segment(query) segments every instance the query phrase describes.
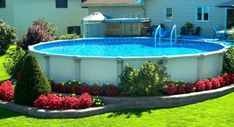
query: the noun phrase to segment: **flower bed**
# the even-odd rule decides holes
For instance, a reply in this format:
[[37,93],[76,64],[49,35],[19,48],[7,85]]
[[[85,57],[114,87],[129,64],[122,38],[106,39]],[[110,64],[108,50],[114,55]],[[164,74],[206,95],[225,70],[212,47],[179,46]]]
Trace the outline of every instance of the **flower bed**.
[[208,80],[208,79],[203,80],[199,80],[194,83],[187,83],[179,82],[181,83],[176,82],[172,82],[165,86],[165,88],[163,90],[166,95],[171,95],[180,94],[189,93],[208,90],[214,89],[218,89],[218,88],[226,86],[234,83],[234,74],[223,74],[223,75],[213,78]]
[[[80,97],[75,97],[75,95],[69,96],[61,96],[61,94],[55,95],[57,94],[54,94],[42,95],[37,98],[37,100],[35,100],[34,105],[37,108],[42,109],[59,110],[78,109],[83,109],[92,107],[103,106],[104,104],[103,100],[97,97],[93,99],[92,98],[89,93],[82,93]],[[6,81],[0,84],[0,100],[8,102],[13,102],[14,100],[14,87],[12,81]],[[82,90],[85,91],[85,89]]]
[[118,94],[117,87],[115,85],[111,84],[104,84],[101,86],[97,83],[90,85],[86,83],[82,83],[74,80],[72,81],[65,82],[59,83],[57,83],[51,80],[50,83],[51,83],[52,91],[56,93],[74,94],[80,95],[84,93],[89,93],[90,95],[97,96],[117,96]]
[[61,97],[55,94],[42,95],[34,102],[34,106],[41,109],[59,110],[77,109],[82,109],[91,107],[93,104],[91,96],[87,93],[83,93],[79,98],[75,97],[65,96],[67,97]]

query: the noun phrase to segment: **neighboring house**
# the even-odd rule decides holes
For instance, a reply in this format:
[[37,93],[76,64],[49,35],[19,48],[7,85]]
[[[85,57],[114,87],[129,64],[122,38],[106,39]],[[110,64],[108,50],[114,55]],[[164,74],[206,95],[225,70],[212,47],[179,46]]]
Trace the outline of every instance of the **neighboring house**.
[[131,17],[133,18],[138,17],[147,18],[151,18],[152,24],[164,24],[167,29],[171,29],[174,24],[178,26],[177,27],[178,33],[180,33],[180,29],[186,22],[190,22],[194,24],[194,28],[200,26],[202,30],[201,31],[201,35],[207,35],[211,36],[214,34],[213,27],[218,25],[222,25],[227,28],[229,28],[234,25],[234,9],[226,9],[217,7],[218,4],[229,1],[231,0],[87,0],[82,3],[82,7],[87,7],[89,14],[96,12],[100,12],[107,16],[115,18],[127,18]]
[[81,7],[80,5],[83,0],[0,0],[0,19],[4,20],[10,24],[16,27],[19,38],[20,39],[27,29],[32,23],[34,21],[40,18],[44,18],[51,23],[55,25],[58,29],[58,35],[67,33],[72,32],[76,32],[78,35],[80,32],[81,20],[84,16],[88,15],[88,13],[87,9]]

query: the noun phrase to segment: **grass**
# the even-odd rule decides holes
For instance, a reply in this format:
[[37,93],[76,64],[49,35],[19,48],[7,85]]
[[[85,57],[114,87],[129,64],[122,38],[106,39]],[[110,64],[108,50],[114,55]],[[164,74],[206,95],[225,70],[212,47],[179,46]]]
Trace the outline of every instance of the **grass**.
[[[166,109],[142,110],[126,110],[118,112],[113,112],[95,116],[84,118],[62,119],[41,119],[23,115],[0,108],[0,127],[44,127],[42,126],[49,127],[109,127],[234,127],[234,93],[215,99],[206,101],[199,103],[191,105],[174,108]],[[0,80],[4,80],[10,77],[5,73],[3,66],[1,64],[4,59],[0,57]]]
[[9,79],[9,75],[5,72],[5,70],[3,66],[3,61],[6,59],[4,57],[0,57],[0,82],[4,80],[5,80]]

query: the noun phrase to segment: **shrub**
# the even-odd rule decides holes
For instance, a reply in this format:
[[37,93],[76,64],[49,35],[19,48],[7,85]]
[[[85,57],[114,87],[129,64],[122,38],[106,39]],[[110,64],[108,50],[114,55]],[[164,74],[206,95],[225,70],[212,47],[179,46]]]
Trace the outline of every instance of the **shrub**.
[[90,89],[91,89],[89,85],[85,83],[83,84],[79,87],[79,91],[80,93],[78,94],[89,93],[90,93]]
[[18,79],[16,80],[20,79],[21,71],[22,64],[24,60],[24,58],[26,54],[26,52],[21,48],[17,46],[11,46],[7,51],[5,55],[6,60],[3,62],[4,68],[5,68],[7,73],[12,77],[10,78]]
[[218,79],[216,78],[214,78],[211,80],[212,84],[212,88],[215,89],[220,88],[220,83]]
[[196,82],[195,86],[197,91],[204,91],[206,87],[206,86],[203,80],[200,80]]
[[43,18],[41,19],[39,19],[33,22],[33,25],[41,25],[39,24],[44,23],[45,24],[45,28],[53,35],[55,35],[56,31],[57,33],[57,27],[56,29],[55,25],[52,24],[47,21]]
[[102,88],[96,85],[92,86],[91,89],[90,94],[94,96],[99,96],[103,94]]
[[163,91],[168,95],[172,95],[176,94],[177,90],[176,86],[174,85],[176,84],[171,83],[169,84],[165,87]]
[[223,71],[226,73],[234,73],[234,47],[231,48],[225,53],[224,58]]
[[[160,63],[158,64],[154,64],[150,62],[146,62],[138,69],[133,69],[133,70],[127,66],[128,69],[125,68],[125,69],[130,71],[131,72],[125,71],[123,72],[127,74],[121,74],[120,78],[121,80],[121,88],[126,88],[124,89],[129,90],[130,94],[136,96],[145,96],[158,95],[160,94],[163,87],[168,81],[169,77],[165,72],[167,68]],[[126,76],[125,78],[122,76]]]
[[186,94],[187,93],[191,93],[196,91],[196,87],[192,84],[188,83],[190,84],[186,84],[184,89],[185,89]]
[[80,102],[79,98],[75,97],[63,97],[62,105],[62,109],[66,110],[69,109],[78,109],[78,108],[80,104],[79,100]]
[[0,19],[0,55],[6,54],[5,53],[9,46],[15,42],[17,38],[16,31],[16,29],[3,21],[3,20]]
[[121,82],[120,81],[120,86],[121,92],[125,93],[129,93],[130,91],[131,83],[131,79],[130,75],[133,71],[134,69],[132,67],[131,68],[129,64],[127,64],[119,77]]
[[93,104],[91,96],[87,93],[83,93],[79,98],[79,108],[81,108],[82,109],[91,107]]
[[222,75],[224,82],[225,85],[229,85],[233,82],[232,81],[231,77],[232,79],[231,74],[225,74],[223,75]]
[[212,88],[212,83],[208,80],[203,80],[203,81],[205,85],[205,90],[211,90]]
[[34,106],[41,109],[59,110],[66,110],[70,109],[87,108],[91,107],[93,104],[91,96],[87,93],[80,95],[80,98],[75,97],[71,96],[62,97],[55,94],[50,94],[46,95],[44,94],[38,97],[37,100],[34,101]]
[[13,83],[10,81],[7,81],[3,82],[0,86],[0,100],[5,101],[12,101],[14,97],[14,90]]
[[62,98],[57,96],[58,95],[53,94],[49,94],[46,96],[47,95],[43,95],[39,96],[37,100],[35,101],[34,102],[34,106],[41,109],[45,109],[58,110],[62,108]]
[[220,84],[220,87],[225,86],[225,81],[222,76],[219,76],[215,78],[219,81]]
[[66,40],[77,39],[81,38],[76,34],[64,34],[60,36],[59,35],[58,40]]
[[175,93],[180,94],[184,94],[185,92],[185,86],[183,85],[178,85],[177,88],[177,92]]
[[104,106],[104,101],[101,99],[97,97],[93,98],[93,107],[97,107]]
[[110,97],[117,96],[117,87],[114,85],[110,84],[106,86],[104,86],[104,89],[105,93],[103,93],[107,96],[112,96]]
[[33,105],[33,102],[42,94],[47,94],[51,93],[51,87],[46,77],[38,63],[35,56],[31,54],[28,54],[25,58],[22,69],[22,73],[21,77],[17,82],[15,90],[15,103],[19,104],[28,105]]
[[64,93],[68,94],[72,92],[72,86],[67,84],[64,82],[63,82],[59,84],[60,86],[60,93]]
[[35,24],[33,24],[33,25],[29,27],[27,32],[24,36],[23,39],[17,44],[20,46],[24,49],[27,50],[28,48],[28,46],[36,44],[40,42],[46,42],[52,40],[53,40],[53,32],[48,29],[46,25],[46,21],[45,23],[42,19],[41,21],[39,21]]

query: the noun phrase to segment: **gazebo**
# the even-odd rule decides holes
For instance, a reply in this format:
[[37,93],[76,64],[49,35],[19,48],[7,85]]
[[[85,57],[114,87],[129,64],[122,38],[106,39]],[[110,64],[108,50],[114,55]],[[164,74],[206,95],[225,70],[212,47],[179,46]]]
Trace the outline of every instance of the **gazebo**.
[[106,18],[103,14],[99,12],[95,12],[88,16],[83,18],[82,23],[82,31],[83,35],[85,38],[88,37],[101,37],[105,36],[105,24],[104,22]]

